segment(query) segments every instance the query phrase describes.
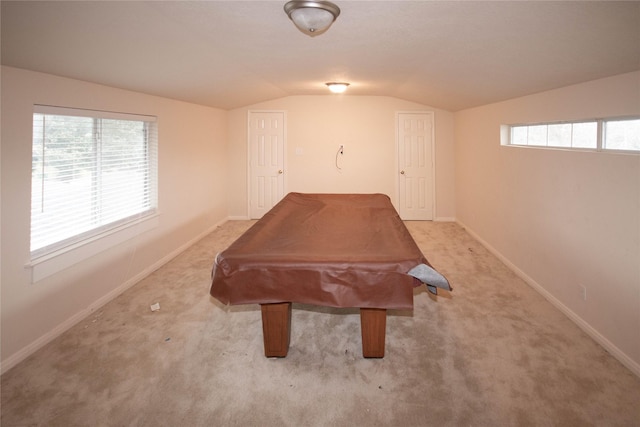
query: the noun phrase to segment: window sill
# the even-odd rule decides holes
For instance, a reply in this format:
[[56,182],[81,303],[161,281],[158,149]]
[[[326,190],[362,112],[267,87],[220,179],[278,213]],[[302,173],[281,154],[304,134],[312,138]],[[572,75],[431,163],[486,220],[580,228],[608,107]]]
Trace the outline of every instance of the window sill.
[[26,269],[30,270],[31,274],[31,284],[36,283],[44,279],[110,248],[133,238],[145,232],[157,227],[159,224],[159,213],[155,214],[121,226],[80,242],[34,259],[25,265]]

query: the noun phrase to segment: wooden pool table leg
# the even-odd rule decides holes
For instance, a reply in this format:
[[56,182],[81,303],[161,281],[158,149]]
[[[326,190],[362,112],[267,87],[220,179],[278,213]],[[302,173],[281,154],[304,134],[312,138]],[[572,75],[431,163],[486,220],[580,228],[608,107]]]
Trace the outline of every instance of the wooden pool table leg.
[[363,356],[366,358],[383,358],[385,350],[386,316],[386,309],[370,308],[360,308],[361,323],[362,345]]
[[265,357],[287,357],[290,340],[292,305],[291,301],[283,303],[261,304],[263,333],[264,345]]

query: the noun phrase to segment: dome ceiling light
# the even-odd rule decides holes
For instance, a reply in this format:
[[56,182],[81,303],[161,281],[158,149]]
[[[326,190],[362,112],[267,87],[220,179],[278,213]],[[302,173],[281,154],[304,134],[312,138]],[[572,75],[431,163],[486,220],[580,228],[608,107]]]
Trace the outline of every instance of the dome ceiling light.
[[312,37],[322,34],[328,29],[339,15],[340,11],[338,6],[328,1],[303,1],[296,0],[287,2],[284,6],[284,10],[300,31]]
[[332,93],[344,93],[349,85],[349,83],[341,82],[328,82],[326,84],[329,89]]

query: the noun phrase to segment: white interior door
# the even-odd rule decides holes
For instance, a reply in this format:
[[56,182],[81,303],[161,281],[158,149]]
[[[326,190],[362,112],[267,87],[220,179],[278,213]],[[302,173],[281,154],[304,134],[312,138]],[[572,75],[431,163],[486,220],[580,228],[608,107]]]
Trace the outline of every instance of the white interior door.
[[419,113],[397,113],[399,175],[399,214],[403,220],[433,220],[433,214],[434,182],[433,175],[433,113],[429,112]]
[[284,153],[285,137],[284,120],[285,116],[284,112],[272,112],[250,111],[248,120],[249,124],[248,134],[249,140],[249,213],[251,219],[259,219],[284,197]]

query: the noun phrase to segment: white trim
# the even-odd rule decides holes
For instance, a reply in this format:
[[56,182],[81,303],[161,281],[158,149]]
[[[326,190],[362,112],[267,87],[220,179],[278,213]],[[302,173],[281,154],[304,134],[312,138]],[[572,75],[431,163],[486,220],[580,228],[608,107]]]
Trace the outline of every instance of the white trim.
[[156,116],[119,112],[75,108],[56,106],[34,104],[34,113],[39,114],[78,116],[83,117],[96,117],[105,119],[126,120],[134,120],[146,122],[152,122],[154,123],[158,120]]
[[159,226],[159,213],[142,218],[132,223],[128,223],[114,229],[109,230],[97,235],[56,251],[34,259],[25,264],[25,268],[30,270],[32,284],[39,282],[43,279],[59,272],[112,247],[138,236],[143,233]]
[[454,217],[436,217],[435,219],[434,217],[434,222],[456,222],[456,218]]
[[241,221],[246,220],[250,220],[249,216],[245,215],[246,216],[229,216],[227,220],[232,221],[232,220]]
[[621,363],[640,378],[640,364],[632,359],[625,353],[582,318],[565,305],[542,286],[524,272],[467,226],[459,220],[455,221],[468,232],[473,237],[517,275],[558,309],[577,325],[581,329],[616,358]]
[[251,216],[251,143],[250,139],[251,135],[251,115],[254,110],[248,110],[246,118],[246,150],[247,148],[246,157],[246,185],[247,183],[246,192],[246,215],[249,219]]
[[56,326],[51,330],[30,343],[4,360],[0,362],[0,373],[3,374],[47,344],[55,339],[97,310],[120,295],[146,277],[157,270],[200,240],[212,232],[219,226],[230,220],[227,218],[217,223],[205,231],[174,250],[119,286],[103,296],[99,298],[87,307]]

